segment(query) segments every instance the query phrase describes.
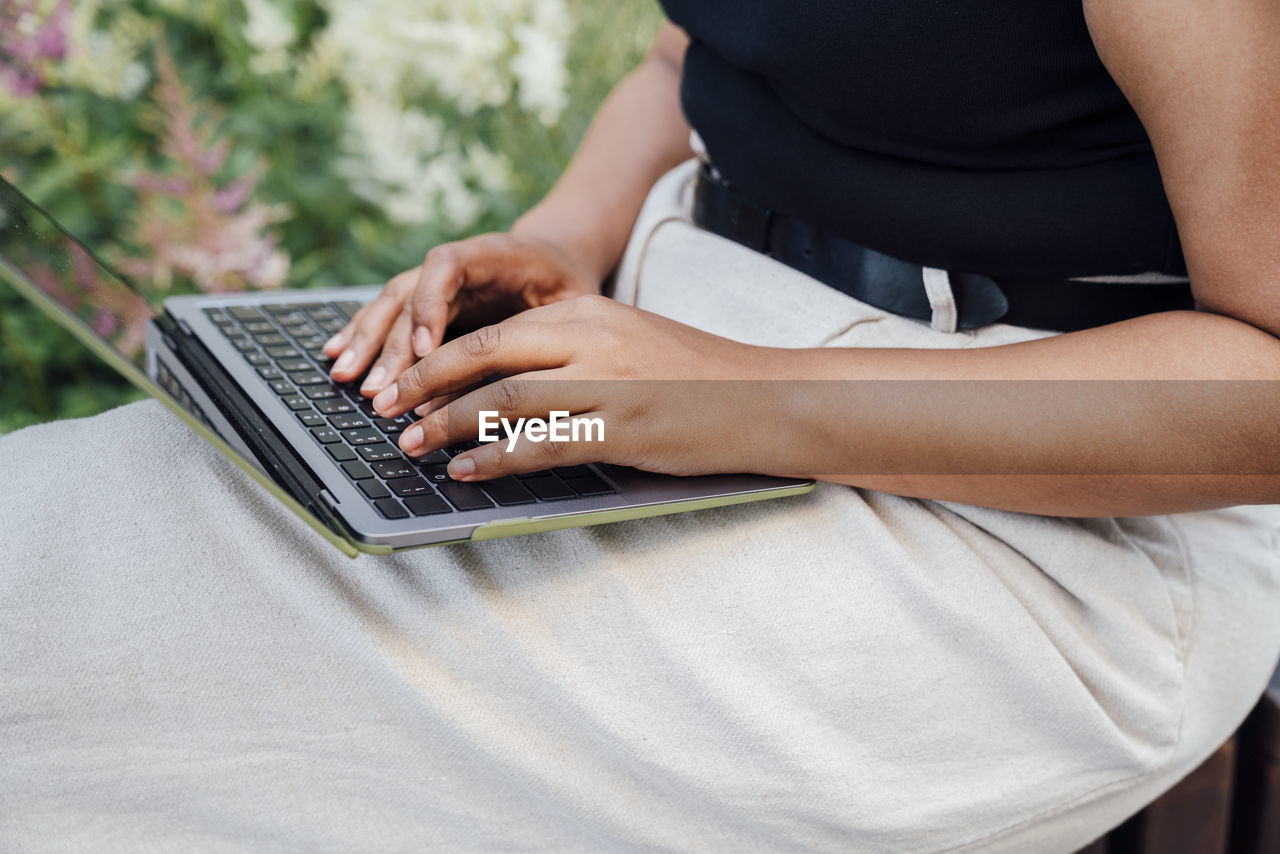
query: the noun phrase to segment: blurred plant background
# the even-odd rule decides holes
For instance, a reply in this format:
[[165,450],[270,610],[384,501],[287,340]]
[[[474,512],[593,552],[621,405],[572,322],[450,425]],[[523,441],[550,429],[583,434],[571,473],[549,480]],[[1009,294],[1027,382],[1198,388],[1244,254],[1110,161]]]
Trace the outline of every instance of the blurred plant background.
[[[653,0],[61,0],[0,0],[0,171],[155,300],[171,292],[377,283],[417,263],[430,245],[506,226],[547,190],[566,163],[607,90],[640,59],[660,20]],[[0,281],[0,433],[48,419],[92,414],[139,395]]]

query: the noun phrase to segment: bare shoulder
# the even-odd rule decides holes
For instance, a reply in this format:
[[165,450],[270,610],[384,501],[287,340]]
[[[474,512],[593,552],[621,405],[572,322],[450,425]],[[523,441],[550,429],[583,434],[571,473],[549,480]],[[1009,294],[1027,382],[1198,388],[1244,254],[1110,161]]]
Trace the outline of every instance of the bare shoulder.
[[1280,4],[1272,0],[1084,0],[1085,18],[1101,58],[1141,118],[1151,138],[1177,222],[1197,298],[1204,308],[1239,318],[1276,334],[1280,333]]

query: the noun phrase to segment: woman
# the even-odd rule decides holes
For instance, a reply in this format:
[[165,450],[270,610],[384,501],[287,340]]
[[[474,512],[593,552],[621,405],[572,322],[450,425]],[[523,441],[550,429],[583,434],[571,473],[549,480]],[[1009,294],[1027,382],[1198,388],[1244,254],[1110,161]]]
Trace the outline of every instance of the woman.
[[[474,435],[480,409],[515,418],[564,409],[605,418],[606,443],[484,445],[449,465],[463,481],[597,458],[673,473],[747,470],[830,480],[805,498],[346,564],[178,428],[145,405],[8,436],[0,447],[17,488],[4,496],[6,571],[4,684],[35,707],[6,717],[2,833],[9,840],[300,849],[478,848],[935,851],[1074,851],[1173,785],[1233,731],[1260,691],[1280,649],[1279,514],[1264,505],[1280,496],[1271,450],[1280,438],[1268,386],[1158,382],[1280,378],[1280,220],[1279,65],[1275,4],[1128,0],[1031,8],[1007,1],[947,10],[925,3],[725,4],[672,0],[653,53],[609,97],[557,188],[509,231],[432,249],[327,345],[337,380],[358,380],[383,414],[421,413],[400,444],[415,455]],[[93,449],[70,472],[48,467],[52,446]],[[493,324],[442,346],[450,320]],[[1060,385],[896,381],[1075,380]],[[87,503],[73,485],[105,482]]]

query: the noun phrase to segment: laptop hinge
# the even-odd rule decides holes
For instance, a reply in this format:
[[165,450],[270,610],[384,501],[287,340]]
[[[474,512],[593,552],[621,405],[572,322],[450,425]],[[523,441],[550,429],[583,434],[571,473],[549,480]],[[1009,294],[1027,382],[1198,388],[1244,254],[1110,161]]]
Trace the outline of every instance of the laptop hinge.
[[349,531],[335,512],[336,504],[323,485],[266,416],[257,408],[239,385],[187,327],[166,313],[156,318],[162,329],[174,339],[173,351],[191,373],[254,454],[260,464],[272,479],[340,536],[349,538]]

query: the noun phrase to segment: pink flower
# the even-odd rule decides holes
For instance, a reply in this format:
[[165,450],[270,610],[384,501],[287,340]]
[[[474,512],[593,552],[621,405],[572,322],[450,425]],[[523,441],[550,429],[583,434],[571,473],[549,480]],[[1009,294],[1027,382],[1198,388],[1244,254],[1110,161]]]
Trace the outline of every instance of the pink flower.
[[141,204],[132,223],[133,242],[146,249],[148,258],[123,258],[116,263],[128,274],[155,282],[163,291],[175,277],[189,277],[202,291],[221,292],[278,287],[287,277],[290,262],[267,229],[285,215],[281,208],[250,203],[263,171],[262,167],[222,185],[218,178],[231,152],[232,141],[216,137],[209,127],[215,120],[201,119],[202,111],[183,87],[169,52],[161,42],[157,47],[157,81],[155,96],[158,103],[160,150],[168,161],[168,172],[139,171],[126,179],[139,193]]
[[34,37],[37,54],[41,57],[60,61],[66,58],[68,51],[68,33],[72,10],[70,0],[61,0]]
[[33,31],[30,22],[38,14],[34,0],[19,4],[16,0],[0,0],[0,79],[13,94],[19,97],[28,97],[38,92],[44,85],[47,67],[66,58],[69,50],[68,34],[72,9],[70,0],[62,0],[41,20],[37,21]]
[[109,338],[114,332],[118,330],[120,323],[117,317],[104,308],[100,308],[91,324],[91,328],[99,335],[105,338]]

